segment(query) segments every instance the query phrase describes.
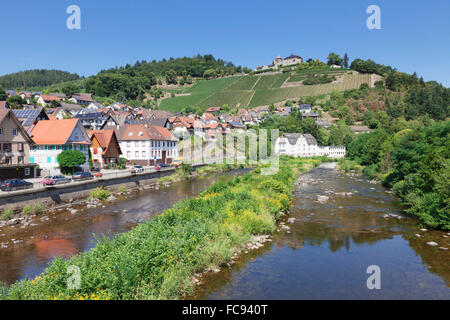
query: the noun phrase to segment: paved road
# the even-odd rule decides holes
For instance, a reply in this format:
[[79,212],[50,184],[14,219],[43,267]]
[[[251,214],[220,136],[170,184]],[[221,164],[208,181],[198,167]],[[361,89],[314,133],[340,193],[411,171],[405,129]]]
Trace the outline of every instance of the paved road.
[[[8,197],[14,195],[27,193],[31,193],[45,189],[65,188],[71,186],[81,185],[97,180],[109,180],[126,177],[151,173],[156,172],[154,166],[147,166],[149,167],[144,167],[144,171],[134,174],[131,173],[129,168],[122,170],[102,170],[103,176],[102,178],[94,177],[94,179],[78,181],[73,181],[73,179],[70,183],[55,185],[57,186],[43,186],[41,183],[43,177],[40,178],[26,179],[26,181],[33,183],[33,188],[25,190],[9,191],[0,191],[0,197]],[[160,172],[161,171],[167,171],[174,170],[173,166],[168,168],[161,168]]]

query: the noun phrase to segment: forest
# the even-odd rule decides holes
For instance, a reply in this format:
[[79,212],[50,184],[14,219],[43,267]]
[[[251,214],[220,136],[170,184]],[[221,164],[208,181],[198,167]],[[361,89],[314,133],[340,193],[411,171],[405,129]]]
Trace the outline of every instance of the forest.
[[0,76],[0,87],[8,89],[25,89],[35,87],[41,87],[48,86],[59,83],[63,82],[76,80],[81,79],[79,75],[71,73],[65,71],[55,70],[37,69],[35,70],[29,70]]

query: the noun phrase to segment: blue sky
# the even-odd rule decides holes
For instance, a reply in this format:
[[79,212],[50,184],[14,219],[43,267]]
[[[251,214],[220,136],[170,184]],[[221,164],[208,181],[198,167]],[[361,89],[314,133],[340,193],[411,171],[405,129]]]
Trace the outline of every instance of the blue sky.
[[[350,0],[342,1],[326,0],[238,1],[190,0],[162,1],[146,0],[108,1],[82,0],[55,0],[29,1],[15,0],[2,3],[2,23],[3,43],[0,52],[0,75],[35,68],[50,68],[65,70],[87,76],[94,74],[102,69],[134,63],[138,60],[148,60],[210,53],[215,56],[248,67],[270,63],[276,55],[286,56],[293,52],[305,58],[317,58],[325,60],[329,52],[348,53],[350,60],[357,58],[370,58],[379,63],[391,65],[404,72],[416,72],[426,80],[437,80],[450,88],[450,0],[417,1],[395,0],[380,1]],[[67,30],[66,25],[66,7],[76,3],[81,9],[81,30]],[[373,3],[381,8],[381,30],[369,30],[366,26],[367,17],[366,8]]]

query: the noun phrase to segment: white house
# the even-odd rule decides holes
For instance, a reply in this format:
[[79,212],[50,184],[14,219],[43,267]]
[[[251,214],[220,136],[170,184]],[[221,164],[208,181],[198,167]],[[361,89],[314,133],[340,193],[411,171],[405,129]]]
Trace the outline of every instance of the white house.
[[121,127],[116,131],[118,136],[120,148],[122,151],[122,156],[126,158],[129,163],[134,163],[138,165],[150,166],[159,163],[165,163],[170,164],[174,158],[178,156],[178,141],[170,132],[167,128],[152,126],[141,124],[134,124]]
[[342,146],[318,146],[316,139],[312,135],[308,134],[292,133],[286,133],[283,137],[279,137],[276,142],[275,149],[275,153],[278,155],[287,155],[297,157],[305,157],[326,156],[332,158],[343,158],[346,152],[346,148]]
[[78,119],[63,119],[59,120],[42,120],[38,122],[31,132],[31,137],[35,144],[30,151],[30,163],[35,163],[39,165],[41,169],[48,170],[49,174],[61,174],[57,158],[60,153],[66,150],[78,150],[84,154],[86,161],[80,167],[85,171],[89,171],[89,148],[91,144],[91,139]]
[[52,101],[58,102],[58,104],[61,100],[58,96],[50,95],[40,95],[38,99],[37,100],[38,105],[46,107],[44,106],[46,106],[52,103]]

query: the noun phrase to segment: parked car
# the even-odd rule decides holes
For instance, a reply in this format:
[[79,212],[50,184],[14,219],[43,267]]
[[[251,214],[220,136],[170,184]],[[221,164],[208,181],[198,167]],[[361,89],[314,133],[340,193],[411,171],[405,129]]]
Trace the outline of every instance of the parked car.
[[169,164],[159,163],[155,165],[155,170],[159,171],[160,170],[163,168],[170,167],[172,166]]
[[182,165],[182,158],[176,158],[172,160],[172,165],[176,168]]
[[87,180],[92,179],[94,178],[92,174],[88,172],[76,172],[72,175],[72,179],[75,180]]
[[134,174],[136,173],[143,172],[144,172],[144,168],[143,167],[139,165],[135,165],[135,166],[131,168],[130,172]]
[[28,189],[33,188],[33,184],[24,180],[20,179],[8,179],[10,180],[6,180],[1,183],[0,188],[3,191],[12,191],[24,189]]
[[62,175],[57,175],[53,176],[47,176],[40,182],[45,186],[49,186],[58,184],[62,184],[71,182],[71,179]]
[[99,178],[103,177],[103,174],[100,172],[95,172],[94,171],[93,176]]

